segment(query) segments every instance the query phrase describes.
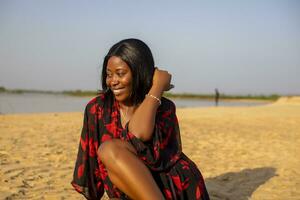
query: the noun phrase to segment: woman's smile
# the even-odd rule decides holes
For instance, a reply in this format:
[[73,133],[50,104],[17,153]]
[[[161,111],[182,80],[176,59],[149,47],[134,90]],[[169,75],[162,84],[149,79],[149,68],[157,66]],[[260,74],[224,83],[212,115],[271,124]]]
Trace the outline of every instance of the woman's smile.
[[112,92],[113,92],[115,96],[117,96],[121,94],[125,91],[125,88],[121,88],[113,89],[112,87]]

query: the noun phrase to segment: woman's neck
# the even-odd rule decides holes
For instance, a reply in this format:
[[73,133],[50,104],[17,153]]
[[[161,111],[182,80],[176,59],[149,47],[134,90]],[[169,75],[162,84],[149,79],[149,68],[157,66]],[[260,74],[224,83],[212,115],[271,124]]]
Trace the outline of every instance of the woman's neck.
[[119,106],[122,111],[128,113],[130,115],[132,115],[135,110],[138,106],[133,104],[134,103],[128,102],[119,102]]
[[119,106],[121,118],[121,122],[123,127],[125,127],[126,123],[130,120],[133,115],[135,111],[138,106],[137,105],[129,104],[124,104],[119,102]]
[[136,106],[132,103],[129,103],[125,102],[127,103],[122,102],[118,102],[121,109],[129,109],[133,107],[134,107]]

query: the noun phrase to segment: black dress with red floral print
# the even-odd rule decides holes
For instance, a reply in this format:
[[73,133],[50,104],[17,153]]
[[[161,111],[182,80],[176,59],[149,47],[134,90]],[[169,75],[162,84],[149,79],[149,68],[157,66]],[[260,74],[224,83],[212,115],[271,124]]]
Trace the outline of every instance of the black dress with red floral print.
[[97,157],[97,150],[102,143],[108,140],[115,138],[126,141],[133,145],[137,152],[139,157],[150,170],[156,182],[166,199],[208,200],[209,197],[201,174],[196,165],[182,152],[180,134],[174,103],[166,98],[162,98],[162,102],[157,111],[153,136],[150,141],[144,142],[139,139],[132,133],[128,131],[128,125],[123,129],[120,118],[119,105],[115,100],[109,101],[106,94],[101,94],[89,102],[86,107],[84,115],[84,121],[80,141],[77,159],[75,166],[72,184],[74,188],[88,199],[101,199],[105,191],[110,198],[131,199],[116,187],[110,180],[104,165]]

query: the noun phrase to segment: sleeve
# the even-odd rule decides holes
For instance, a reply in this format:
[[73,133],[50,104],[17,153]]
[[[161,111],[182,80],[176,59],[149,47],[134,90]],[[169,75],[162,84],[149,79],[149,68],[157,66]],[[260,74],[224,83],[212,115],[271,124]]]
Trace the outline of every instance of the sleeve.
[[103,196],[104,190],[103,182],[101,179],[97,156],[97,151],[99,142],[98,140],[96,128],[95,129],[96,123],[95,116],[89,112],[89,104],[85,109],[83,126],[80,139],[77,158],[74,171],[73,178],[71,183],[75,190],[84,195],[87,199],[92,200],[99,199]]
[[137,151],[139,158],[152,170],[157,171],[161,171],[166,169],[173,165],[179,158],[182,150],[181,147],[180,133],[179,129],[178,122],[176,115],[176,111],[175,104],[171,101],[164,98],[162,100],[162,104],[159,108],[156,115],[155,124],[152,139],[146,142],[144,142],[137,138],[133,133],[129,132],[128,127],[128,123],[122,133],[122,139],[126,140],[134,146]]

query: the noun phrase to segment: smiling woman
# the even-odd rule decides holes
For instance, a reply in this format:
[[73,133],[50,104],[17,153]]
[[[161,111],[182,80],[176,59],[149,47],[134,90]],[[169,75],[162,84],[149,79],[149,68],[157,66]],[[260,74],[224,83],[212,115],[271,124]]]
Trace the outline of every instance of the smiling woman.
[[155,68],[151,51],[145,43],[136,39],[127,39],[119,42],[110,49],[103,62],[102,77],[102,86],[104,92],[90,101],[85,109],[84,122],[72,184],[77,191],[81,193],[88,199],[100,199],[105,191],[110,198],[127,199],[200,199],[205,200],[209,199],[202,176],[196,165],[182,152],[180,135],[174,102],[162,97],[163,93],[171,88],[171,76],[168,72]]

